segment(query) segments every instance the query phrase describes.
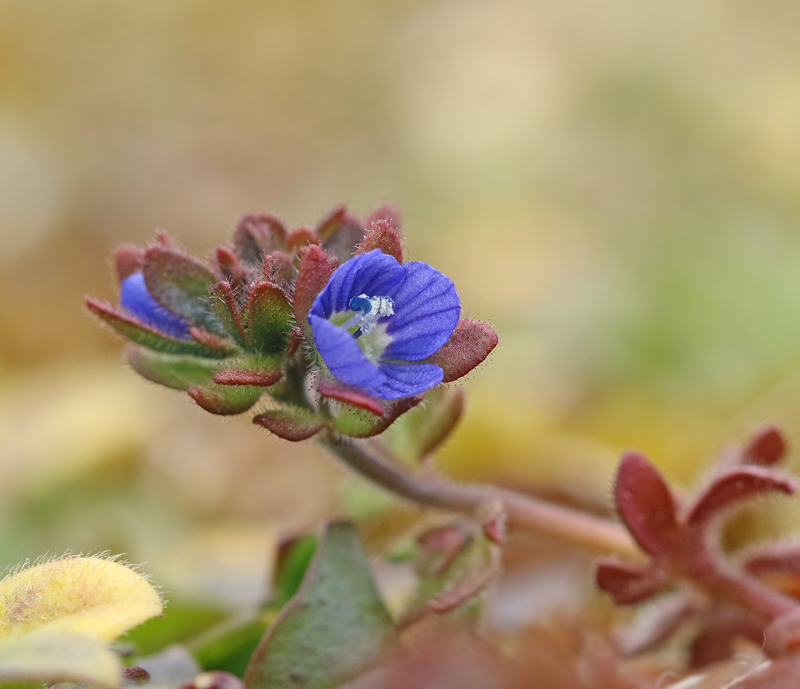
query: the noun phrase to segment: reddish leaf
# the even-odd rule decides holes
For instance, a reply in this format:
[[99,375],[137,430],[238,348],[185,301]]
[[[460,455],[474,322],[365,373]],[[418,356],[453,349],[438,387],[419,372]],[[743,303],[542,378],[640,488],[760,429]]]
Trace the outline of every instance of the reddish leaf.
[[219,319],[210,311],[208,302],[209,287],[217,281],[211,271],[192,257],[177,250],[160,246],[150,246],[145,253],[145,263],[142,271],[147,289],[154,299],[168,309],[186,318],[193,324],[215,334],[222,334]]
[[87,297],[85,302],[90,311],[119,333],[132,342],[155,351],[173,354],[190,355],[202,357],[219,358],[221,354],[195,342],[172,338],[142,323],[133,317],[115,309],[109,304]]
[[488,355],[498,343],[498,337],[494,330],[487,324],[479,321],[465,319],[461,319],[446,344],[428,359],[426,363],[432,363],[442,367],[444,374],[443,383],[451,382],[465,375],[485,360]]
[[654,465],[641,453],[630,451],[623,456],[617,476],[615,488],[615,496],[619,513],[630,532],[645,551],[652,554],[661,554],[669,552],[675,547],[679,534],[674,499],[667,485]]
[[322,429],[324,422],[312,411],[293,407],[289,408],[270,410],[253,418],[253,422],[264,427],[275,435],[283,439],[294,442],[305,440],[312,437]]
[[342,263],[352,257],[356,247],[364,238],[365,230],[362,223],[356,218],[348,214],[344,206],[338,207],[318,225],[317,232],[322,242],[322,247],[333,255]]
[[382,252],[395,258],[399,263],[403,263],[403,249],[397,232],[384,220],[378,220],[372,224],[372,226],[355,252],[356,256],[377,249],[381,250]]
[[751,440],[744,453],[746,463],[764,466],[770,466],[780,461],[785,457],[787,450],[787,443],[785,438],[781,432],[777,427],[767,427],[755,435]]
[[333,234],[344,221],[348,214],[346,206],[342,204],[335,207],[325,216],[319,222],[316,229],[317,234],[323,242],[330,238]]
[[288,236],[287,243],[290,248],[295,250],[310,244],[319,244],[319,238],[314,230],[304,227],[293,230]]
[[249,347],[250,343],[242,323],[231,284],[226,281],[221,281],[210,289],[210,307],[222,324],[226,332],[242,347]]
[[315,245],[310,245],[303,251],[298,275],[296,280],[294,294],[294,311],[297,325],[310,337],[311,330],[307,319],[308,313],[317,295],[324,288],[331,276],[332,270],[327,257],[322,249]]
[[265,280],[288,287],[295,278],[294,258],[285,252],[278,251],[274,251],[263,258],[262,274]]
[[381,417],[385,412],[384,407],[380,400],[376,399],[361,391],[332,379],[325,378],[319,381],[317,386],[317,390],[320,395],[338,400],[352,405],[370,412],[375,415]]
[[234,286],[239,286],[245,282],[247,277],[246,271],[241,266],[235,253],[229,248],[225,246],[217,247],[215,256],[220,276]]
[[618,605],[627,605],[638,603],[651,597],[660,591],[666,581],[662,572],[653,568],[650,564],[639,565],[607,560],[599,562],[594,573],[597,585],[612,596]]
[[767,469],[754,466],[736,468],[717,477],[698,498],[688,518],[688,523],[694,525],[704,523],[729,507],[769,492],[780,492],[791,495],[797,490],[794,482]]
[[262,261],[264,256],[272,251],[286,249],[286,230],[282,223],[272,215],[264,213],[262,214],[247,214],[242,217],[234,233],[234,247],[241,260],[254,265]]
[[282,371],[277,371],[268,373],[264,373],[256,371],[231,369],[226,369],[215,374],[213,378],[214,383],[221,385],[236,385],[251,386],[268,387],[273,385],[280,380],[283,375]]
[[267,282],[261,282],[252,286],[249,293],[247,310],[249,317],[248,338],[254,347],[264,355],[274,355],[283,353],[286,349],[293,329],[293,310],[290,300],[282,289],[273,283]]
[[226,416],[240,414],[250,409],[258,400],[262,393],[261,387],[251,386],[230,386],[211,385],[207,386],[197,386],[189,388],[187,392],[201,408],[213,414]]
[[115,250],[114,255],[114,263],[117,280],[121,283],[127,277],[136,272],[141,270],[144,264],[144,250],[138,247],[127,245],[122,245]]

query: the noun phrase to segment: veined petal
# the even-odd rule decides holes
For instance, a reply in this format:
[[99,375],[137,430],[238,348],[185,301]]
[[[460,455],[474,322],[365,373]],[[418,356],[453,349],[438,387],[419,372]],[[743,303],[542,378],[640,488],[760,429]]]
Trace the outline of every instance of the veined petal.
[[333,376],[345,383],[366,390],[382,384],[387,379],[383,372],[364,355],[355,338],[348,332],[325,319],[310,312],[308,319],[311,325],[315,344],[318,351]]
[[452,281],[426,263],[410,262],[402,266],[406,273],[403,281],[387,294],[394,300],[395,315],[387,320],[387,333],[392,339],[383,356],[384,360],[395,360],[418,361],[430,356],[445,344],[457,325],[461,309],[459,296]]
[[348,310],[350,298],[364,293],[370,296],[386,296],[403,278],[405,273],[404,268],[393,258],[376,249],[347,261],[334,272],[325,288],[315,299],[309,313],[327,319],[334,313]]
[[441,368],[433,364],[380,364],[380,372],[385,375],[385,381],[368,391],[380,399],[390,400],[403,398],[415,395],[430,389],[442,382],[443,372]]
[[188,322],[181,316],[165,308],[152,297],[147,289],[142,272],[138,270],[121,281],[119,301],[124,310],[144,323],[167,335],[177,338],[191,339]]

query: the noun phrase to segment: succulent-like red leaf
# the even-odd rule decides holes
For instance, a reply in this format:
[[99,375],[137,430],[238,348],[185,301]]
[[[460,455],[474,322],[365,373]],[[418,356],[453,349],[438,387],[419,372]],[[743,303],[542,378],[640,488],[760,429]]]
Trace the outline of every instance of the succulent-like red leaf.
[[326,285],[332,273],[331,267],[327,257],[323,250],[315,245],[310,245],[303,251],[299,271],[295,285],[293,301],[296,323],[309,338],[311,330],[307,317],[314,300]]
[[494,349],[498,342],[497,334],[489,325],[480,321],[461,319],[446,344],[430,357],[426,362],[435,364],[441,367],[444,373],[443,383],[452,382],[465,375],[485,360],[489,353]]
[[213,414],[226,416],[231,415],[236,415],[246,412],[257,402],[262,393],[262,388],[254,386],[222,386],[213,384],[206,386],[197,386],[189,388],[187,392],[200,407]]
[[745,461],[750,464],[765,466],[769,466],[779,462],[785,457],[787,450],[787,442],[782,432],[777,427],[771,426],[763,429],[753,436],[744,453]]
[[140,271],[144,263],[144,249],[130,245],[122,245],[115,250],[114,255],[114,265],[117,279],[120,283],[126,278],[135,272]]
[[317,390],[320,395],[338,400],[368,411],[377,416],[383,416],[385,410],[381,401],[355,388],[351,387],[332,379],[325,378],[320,380],[317,386]]
[[643,454],[630,450],[622,458],[618,472],[615,487],[615,498],[620,516],[635,539],[646,552],[653,554],[663,554],[672,551],[678,539],[679,533],[674,498],[660,473],[655,467]]
[[253,346],[261,353],[267,355],[275,355],[285,353],[294,325],[294,317],[292,304],[284,291],[274,283],[262,282],[251,286],[248,298],[248,313],[249,319],[248,338]]
[[255,371],[236,369],[225,369],[214,374],[213,381],[220,385],[240,385],[249,386],[270,387],[279,381],[283,375],[283,371],[278,371],[267,373]]
[[195,342],[172,338],[144,324],[133,317],[116,309],[109,304],[87,297],[85,302],[90,311],[119,333],[134,343],[156,351],[173,354],[189,355],[210,358],[220,358],[226,355]]
[[724,510],[734,505],[770,492],[780,492],[792,495],[796,490],[796,484],[791,480],[762,467],[754,466],[746,466],[731,470],[717,477],[713,481],[698,498],[688,517],[688,524],[697,525],[706,522]]
[[399,263],[403,263],[403,251],[399,236],[386,220],[379,220],[374,222],[355,252],[356,256],[377,249],[381,250],[382,252],[395,258]]
[[277,250],[286,250],[286,230],[283,224],[271,214],[262,213],[260,214],[246,214],[240,220],[234,233],[233,241],[235,250],[242,261],[254,265],[262,261],[265,255]]
[[253,418],[253,422],[260,425],[279,437],[288,441],[297,442],[310,438],[319,432],[323,426],[322,420],[311,411],[298,408],[272,409]]
[[209,308],[209,289],[217,280],[209,269],[189,255],[175,249],[159,246],[150,246],[145,253],[145,261],[142,272],[147,289],[154,299],[171,311],[187,319],[190,323],[215,334],[224,334],[220,321]]
[[242,323],[239,311],[231,284],[227,281],[221,281],[210,289],[210,306],[225,330],[240,346],[250,348],[250,343]]
[[648,564],[636,564],[624,563],[613,560],[606,560],[598,563],[595,572],[595,579],[598,586],[612,596],[618,605],[628,605],[638,603],[651,597],[659,592],[665,583],[663,574]]
[[310,228],[302,227],[291,231],[287,238],[287,243],[290,249],[297,249],[310,244],[318,244],[320,240],[316,232]]

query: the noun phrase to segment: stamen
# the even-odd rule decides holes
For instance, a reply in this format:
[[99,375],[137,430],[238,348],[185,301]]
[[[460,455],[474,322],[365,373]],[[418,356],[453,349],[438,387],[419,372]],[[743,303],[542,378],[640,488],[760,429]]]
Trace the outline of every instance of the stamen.
[[353,334],[356,338],[370,333],[374,328],[380,318],[394,315],[394,302],[390,297],[382,296],[369,297],[365,293],[351,299],[349,305],[350,309],[358,312],[341,326],[347,330],[356,325],[360,325],[359,329]]

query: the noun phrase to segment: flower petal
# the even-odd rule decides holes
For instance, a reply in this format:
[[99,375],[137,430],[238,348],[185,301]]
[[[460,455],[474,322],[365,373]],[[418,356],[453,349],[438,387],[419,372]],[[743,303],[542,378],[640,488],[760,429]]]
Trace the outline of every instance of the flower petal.
[[165,334],[178,338],[191,339],[188,322],[184,318],[165,308],[152,297],[147,289],[142,272],[138,271],[130,275],[121,282],[120,289],[120,304],[127,312],[146,324]]
[[386,381],[368,390],[371,394],[381,399],[390,400],[398,399],[415,395],[432,388],[442,382],[443,372],[441,368],[432,364],[380,364],[380,370],[386,377]]
[[335,271],[323,291],[316,297],[309,313],[327,319],[334,313],[348,310],[351,297],[365,293],[369,296],[386,296],[403,278],[405,273],[404,268],[393,258],[376,249],[358,256],[346,262]]
[[379,368],[368,359],[361,350],[355,338],[348,332],[325,319],[309,313],[308,320],[312,327],[314,340],[318,351],[333,376],[345,383],[365,390],[382,384],[386,378]]
[[392,339],[383,356],[383,360],[395,360],[418,361],[430,356],[445,344],[457,325],[461,308],[459,297],[452,281],[426,263],[410,262],[402,266],[406,273],[403,281],[387,294],[394,300],[394,315],[387,320],[387,333]]

